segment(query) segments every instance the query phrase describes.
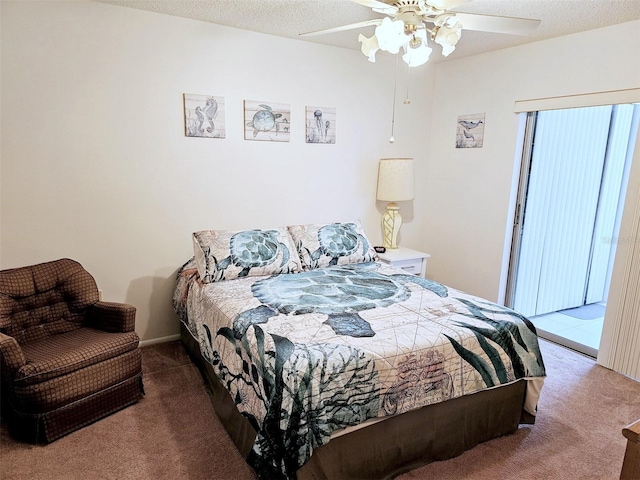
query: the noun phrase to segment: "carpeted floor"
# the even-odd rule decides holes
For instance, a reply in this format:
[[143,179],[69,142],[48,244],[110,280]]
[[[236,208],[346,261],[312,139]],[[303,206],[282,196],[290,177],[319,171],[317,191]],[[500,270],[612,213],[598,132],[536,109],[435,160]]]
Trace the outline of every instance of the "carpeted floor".
[[[37,446],[18,443],[9,437],[4,424],[0,431],[0,480],[8,480],[187,479],[236,480],[255,479],[253,473],[237,452],[214,413],[203,380],[178,341],[142,348],[146,396],[141,402],[46,446]],[[515,433],[482,444],[453,459],[424,466],[400,476],[397,480],[434,479],[512,479],[613,480],[618,478],[626,444],[620,429],[640,417],[640,383],[596,365],[591,359],[543,340],[541,344],[548,374],[539,405],[539,414],[535,425],[522,427]]]

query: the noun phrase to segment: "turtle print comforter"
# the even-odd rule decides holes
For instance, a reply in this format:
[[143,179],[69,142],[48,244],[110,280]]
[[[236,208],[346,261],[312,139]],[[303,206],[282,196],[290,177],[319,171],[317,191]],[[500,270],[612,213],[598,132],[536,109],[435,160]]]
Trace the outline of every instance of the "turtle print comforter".
[[[248,461],[260,478],[295,478],[296,472],[309,458],[314,449],[328,442],[332,433],[372,418],[394,415],[525,378],[537,382],[537,387],[528,391],[538,392],[545,372],[534,325],[523,316],[507,308],[377,262],[324,267],[300,273],[252,277],[202,284],[192,258],[179,271],[173,307],[198,343],[203,354],[233,398],[239,411],[248,418],[258,433]],[[536,399],[528,392],[529,413],[535,415]]]

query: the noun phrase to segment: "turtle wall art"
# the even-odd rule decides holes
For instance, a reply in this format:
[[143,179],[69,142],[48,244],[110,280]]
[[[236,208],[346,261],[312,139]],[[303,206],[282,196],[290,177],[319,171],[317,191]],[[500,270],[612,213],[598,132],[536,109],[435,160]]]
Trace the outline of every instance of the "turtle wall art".
[[307,106],[305,115],[306,125],[306,143],[335,144],[336,138],[336,109],[332,107],[325,107]]
[[244,100],[244,136],[245,140],[273,141],[286,142],[290,142],[290,117],[291,119],[290,105],[276,103]]
[[480,114],[462,115],[458,117],[456,133],[456,148],[481,148],[483,145],[484,130],[485,122],[485,113]]
[[225,138],[226,133],[225,118],[225,106],[224,97],[208,95],[187,94],[183,94],[184,102],[185,128],[185,136],[190,137]]

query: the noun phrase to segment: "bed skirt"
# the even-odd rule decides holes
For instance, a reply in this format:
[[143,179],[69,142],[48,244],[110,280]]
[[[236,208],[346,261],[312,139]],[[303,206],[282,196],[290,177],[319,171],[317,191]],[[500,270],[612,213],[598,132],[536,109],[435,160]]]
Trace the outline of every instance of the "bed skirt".
[[[432,462],[450,459],[482,442],[516,431],[520,423],[533,423],[534,416],[522,416],[526,385],[526,380],[520,380],[515,383],[457,398],[398,415],[337,437],[314,451],[309,461],[297,471],[297,480],[360,479],[388,479]],[[213,406],[221,422],[241,454],[246,458],[254,443],[256,433],[250,423],[237,409],[233,400],[221,383],[209,363],[203,359],[197,342],[181,322],[181,340],[204,376],[211,390]]]

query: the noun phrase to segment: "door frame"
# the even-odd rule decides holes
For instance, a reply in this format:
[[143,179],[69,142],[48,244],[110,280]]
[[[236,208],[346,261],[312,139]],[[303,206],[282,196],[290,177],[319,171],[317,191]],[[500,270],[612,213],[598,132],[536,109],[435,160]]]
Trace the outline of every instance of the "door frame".
[[520,253],[525,216],[526,197],[527,199],[533,149],[533,140],[537,119],[538,111],[534,112],[526,112],[526,117],[524,123],[524,132],[522,150],[520,158],[520,170],[515,203],[515,209],[513,219],[509,260],[507,264],[507,276],[506,281],[504,305],[512,309],[515,295],[517,269]]

